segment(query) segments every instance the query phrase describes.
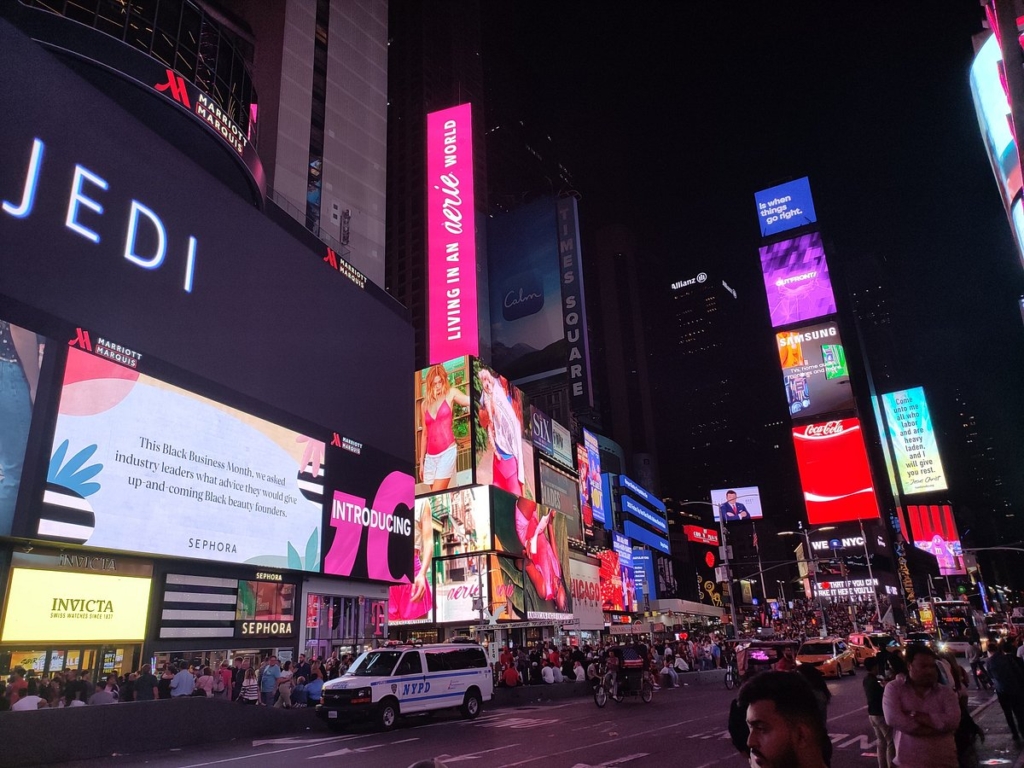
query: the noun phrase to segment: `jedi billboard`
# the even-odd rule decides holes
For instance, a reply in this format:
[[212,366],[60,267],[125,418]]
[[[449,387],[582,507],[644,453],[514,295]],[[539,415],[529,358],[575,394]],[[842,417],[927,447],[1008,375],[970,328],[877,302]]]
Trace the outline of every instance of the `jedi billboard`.
[[795,329],[776,333],[777,344],[790,413],[794,417],[813,417],[843,411],[853,411],[855,404],[844,349],[837,324],[832,321],[801,326]]
[[479,328],[476,271],[476,237],[471,104],[467,104],[427,114],[427,236],[428,266],[428,356],[431,364],[479,353]]
[[882,400],[890,443],[904,494],[913,494],[931,491],[942,491],[948,489],[929,409],[923,388],[919,387],[882,395]]
[[855,417],[800,426],[792,429],[799,473],[809,524],[816,525],[878,517],[878,509],[861,424]]
[[836,313],[836,307],[825,253],[819,232],[812,232],[795,238],[781,241],[760,248],[761,263],[772,326],[777,327],[805,321]]
[[808,178],[804,177],[754,193],[755,200],[762,237],[770,237],[781,232],[816,222],[816,216]]

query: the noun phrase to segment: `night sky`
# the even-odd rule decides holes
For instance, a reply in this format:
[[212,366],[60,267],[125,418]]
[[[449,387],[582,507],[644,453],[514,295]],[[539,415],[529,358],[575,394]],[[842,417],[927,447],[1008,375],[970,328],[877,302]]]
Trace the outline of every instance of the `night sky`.
[[[809,176],[831,263],[856,276],[863,261],[879,263],[892,300],[904,384],[926,386],[937,426],[950,430],[958,421],[952,394],[959,388],[991,443],[1015,509],[1023,496],[1024,331],[1016,299],[1024,293],[1024,277],[979,132],[968,81],[973,35],[982,31],[983,10],[975,0],[947,0],[940,3],[649,3],[605,14],[592,3],[502,3],[485,11],[484,21],[494,41],[517,51],[522,60],[510,62],[504,83],[562,147],[581,191],[580,215],[584,229],[616,221],[633,228],[653,291],[711,265],[755,286],[759,275],[754,192],[797,176]],[[971,496],[968,478],[949,491],[954,499]],[[943,461],[954,469],[963,460],[948,449]],[[766,316],[753,325],[751,333],[768,333]]]

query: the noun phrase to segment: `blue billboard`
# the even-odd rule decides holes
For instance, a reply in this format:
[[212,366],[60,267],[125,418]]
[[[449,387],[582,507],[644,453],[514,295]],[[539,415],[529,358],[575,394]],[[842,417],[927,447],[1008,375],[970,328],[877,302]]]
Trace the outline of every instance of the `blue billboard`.
[[664,514],[666,511],[666,505],[652,493],[625,475],[618,475],[618,481],[620,486],[648,504],[648,505]]
[[816,217],[808,179],[805,177],[769,188],[755,193],[755,200],[762,237],[769,237],[782,232],[816,222]]
[[623,522],[623,532],[628,539],[644,544],[654,549],[667,555],[672,553],[671,552],[668,540],[657,535],[631,521],[627,520]]
[[657,600],[657,583],[655,576],[653,554],[649,549],[633,548],[632,554],[634,573],[636,598],[638,606],[644,606],[644,594],[646,590],[648,600]]
[[646,507],[628,496],[622,495],[620,498],[621,510],[635,517],[643,522],[667,535],[668,533],[668,525],[666,519]]

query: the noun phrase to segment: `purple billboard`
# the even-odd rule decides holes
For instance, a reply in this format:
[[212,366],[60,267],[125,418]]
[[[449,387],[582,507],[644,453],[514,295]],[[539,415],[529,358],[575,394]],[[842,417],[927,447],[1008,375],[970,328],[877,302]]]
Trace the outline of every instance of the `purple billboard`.
[[837,312],[820,232],[813,232],[799,237],[775,243],[759,248],[772,325],[776,327],[813,319]]

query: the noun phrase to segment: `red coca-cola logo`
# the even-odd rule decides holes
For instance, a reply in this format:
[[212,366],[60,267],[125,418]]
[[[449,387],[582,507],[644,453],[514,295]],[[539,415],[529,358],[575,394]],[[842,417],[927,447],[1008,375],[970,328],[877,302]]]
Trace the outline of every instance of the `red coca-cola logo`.
[[835,420],[822,423],[807,425],[804,434],[809,437],[822,437],[831,435],[840,434],[844,431],[844,425],[842,420]]

